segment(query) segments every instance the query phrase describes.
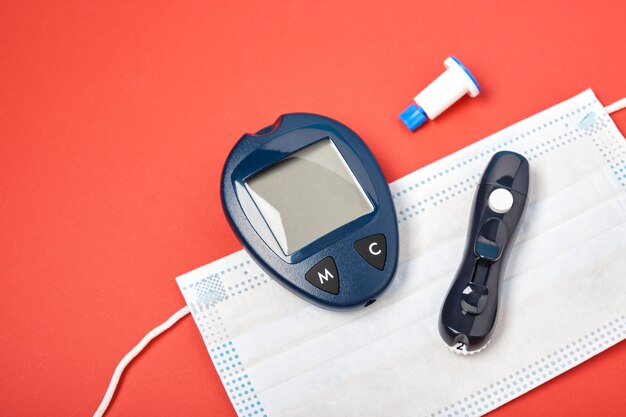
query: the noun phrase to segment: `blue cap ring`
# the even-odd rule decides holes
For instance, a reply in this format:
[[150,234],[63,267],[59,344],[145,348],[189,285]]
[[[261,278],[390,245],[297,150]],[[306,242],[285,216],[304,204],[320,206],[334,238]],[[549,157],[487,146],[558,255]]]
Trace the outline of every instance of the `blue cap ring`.
[[474,84],[480,93],[481,89],[476,79],[473,75],[456,57],[452,56],[449,57],[456,62],[459,66],[468,76]]

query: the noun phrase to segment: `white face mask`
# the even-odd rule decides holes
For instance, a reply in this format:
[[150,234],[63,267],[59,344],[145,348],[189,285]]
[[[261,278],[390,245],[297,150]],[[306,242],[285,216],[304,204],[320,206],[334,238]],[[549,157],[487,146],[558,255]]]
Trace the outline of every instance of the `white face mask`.
[[[229,396],[239,417],[473,415],[484,414],[626,338],[626,142],[591,90],[514,125],[390,184],[397,211],[401,243],[399,271],[389,290],[371,307],[349,312],[324,311],[296,297],[266,276],[243,250],[179,277],[178,283]],[[462,255],[474,190],[492,154],[505,149],[524,154],[531,164],[531,187],[528,206],[503,282],[499,325],[489,346],[476,356],[465,357],[452,354],[440,338],[437,327],[440,307]]]

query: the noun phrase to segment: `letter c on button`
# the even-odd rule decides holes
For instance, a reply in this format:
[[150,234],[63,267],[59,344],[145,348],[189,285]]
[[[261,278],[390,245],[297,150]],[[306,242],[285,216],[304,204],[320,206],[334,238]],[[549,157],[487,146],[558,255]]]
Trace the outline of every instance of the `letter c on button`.
[[379,255],[383,252],[379,249],[376,251],[375,252],[373,248],[376,246],[378,246],[378,243],[376,242],[374,242],[370,244],[368,249],[371,254],[377,256],[375,255]]

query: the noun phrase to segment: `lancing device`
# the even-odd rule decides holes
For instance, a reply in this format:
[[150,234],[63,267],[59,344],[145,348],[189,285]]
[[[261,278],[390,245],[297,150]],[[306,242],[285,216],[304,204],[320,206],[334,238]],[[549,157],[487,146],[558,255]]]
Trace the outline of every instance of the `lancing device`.
[[475,353],[483,349],[490,341],[496,323],[498,308],[499,288],[504,275],[508,257],[514,244],[520,221],[526,205],[529,186],[529,163],[522,155],[508,151],[502,151],[495,154],[488,164],[476,191],[464,254],[459,268],[442,307],[439,323],[439,332],[446,344],[457,353],[466,355]]

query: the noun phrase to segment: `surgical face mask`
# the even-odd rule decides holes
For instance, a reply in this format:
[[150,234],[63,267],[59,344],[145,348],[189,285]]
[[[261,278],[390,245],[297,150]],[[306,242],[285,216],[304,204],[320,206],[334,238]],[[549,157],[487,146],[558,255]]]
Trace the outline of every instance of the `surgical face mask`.
[[[242,250],[182,276],[177,281],[235,410],[240,417],[481,415],[549,380],[626,337],[626,142],[590,89],[577,96],[495,134],[391,184],[397,212],[401,249],[398,273],[386,294],[369,308],[348,312],[326,311],[304,302],[275,283]],[[437,328],[439,310],[462,254],[474,190],[490,157],[501,149],[521,153],[530,161],[531,187],[527,209],[503,282],[499,325],[489,346],[476,356],[464,357],[451,353],[439,336]]]

